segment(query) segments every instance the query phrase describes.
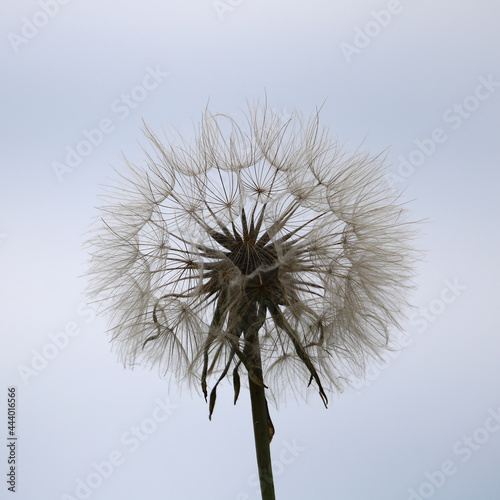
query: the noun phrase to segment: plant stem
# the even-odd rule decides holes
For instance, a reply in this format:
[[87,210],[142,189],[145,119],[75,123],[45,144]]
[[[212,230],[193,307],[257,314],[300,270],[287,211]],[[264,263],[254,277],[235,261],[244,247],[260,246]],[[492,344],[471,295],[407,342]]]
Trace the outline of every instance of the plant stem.
[[[261,490],[262,500],[275,500],[274,486],[272,468],[270,449],[270,435],[268,421],[268,414],[266,398],[264,393],[265,388],[257,384],[249,376],[249,383],[251,402],[256,452]],[[257,369],[254,375],[259,376]],[[262,369],[259,374],[262,376]]]
[[247,352],[250,371],[249,374],[249,386],[252,410],[252,416],[257,460],[261,491],[262,500],[275,500],[274,484],[273,477],[270,448],[271,434],[271,427],[265,391],[265,387],[263,383],[263,374],[258,333],[259,325],[259,320],[250,322],[251,326],[245,329],[245,339],[250,347]]

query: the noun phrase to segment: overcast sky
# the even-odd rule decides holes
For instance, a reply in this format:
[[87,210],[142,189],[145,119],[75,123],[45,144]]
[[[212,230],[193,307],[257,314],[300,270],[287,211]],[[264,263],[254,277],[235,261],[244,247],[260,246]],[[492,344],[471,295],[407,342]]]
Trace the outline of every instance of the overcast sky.
[[[288,117],[296,108],[307,114],[323,104],[321,118],[339,140],[375,153],[386,150],[394,187],[403,190],[414,220],[426,219],[418,245],[427,254],[419,266],[413,316],[404,325],[408,337],[406,349],[380,366],[371,367],[367,380],[340,395],[332,395],[328,411],[315,396],[306,404],[292,400],[272,411],[276,434],[272,444],[277,498],[289,500],[463,500],[500,498],[500,342],[498,323],[498,255],[500,91],[499,34],[500,4],[495,0],[458,1],[402,0],[367,1],[201,0],[172,1],[22,0],[4,3],[0,22],[2,70],[0,155],[1,377],[1,474],[8,472],[7,389],[17,387],[16,499],[25,500],[114,499],[187,500],[258,500],[259,496],[248,394],[233,408],[230,384],[221,386],[212,422],[202,396],[179,391],[153,370],[125,370],[111,351],[104,318],[96,318],[84,295],[87,254],[81,247],[104,185],[122,165],[121,155],[142,162],[142,120],[155,129],[174,127],[189,135],[208,103],[211,110],[236,114],[251,101],[266,96],[271,107]],[[6,480],[2,480],[0,497],[9,499]]]

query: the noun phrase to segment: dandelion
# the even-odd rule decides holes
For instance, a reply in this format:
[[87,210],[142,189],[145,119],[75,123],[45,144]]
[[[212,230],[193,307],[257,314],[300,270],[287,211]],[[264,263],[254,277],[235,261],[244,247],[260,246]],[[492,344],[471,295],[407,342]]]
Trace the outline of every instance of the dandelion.
[[201,388],[213,417],[218,385],[227,377],[233,382],[235,404],[239,396],[242,373],[247,377],[251,402],[262,499],[275,499],[269,446],[274,432],[266,400],[278,400],[289,388],[300,395],[316,391],[326,407],[329,392],[341,391],[353,376],[361,376],[368,360],[392,347],[392,331],[400,326],[416,255],[412,247],[413,225],[407,221],[406,211],[385,181],[384,158],[357,151],[350,153],[333,139],[314,113],[308,121],[294,116],[285,121],[265,107],[256,106],[247,114],[244,127],[225,115],[205,113],[193,142],[163,142],[146,125],[144,130],[150,145],[145,168],[130,164],[120,183],[110,189],[91,238],[90,294],[109,315],[112,343],[125,365],[148,364]]

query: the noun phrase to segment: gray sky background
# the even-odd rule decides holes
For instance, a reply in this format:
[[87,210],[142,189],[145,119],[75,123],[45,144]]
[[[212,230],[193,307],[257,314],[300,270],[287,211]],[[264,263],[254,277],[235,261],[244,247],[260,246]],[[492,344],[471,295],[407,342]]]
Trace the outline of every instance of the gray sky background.
[[[0,52],[2,61],[0,159],[1,377],[0,415],[2,448],[0,472],[7,472],[7,387],[18,386],[18,495],[12,498],[3,479],[0,497],[24,500],[115,499],[257,500],[256,464],[248,398],[244,392],[235,408],[231,386],[222,385],[212,421],[200,394],[181,393],[151,370],[124,370],[110,349],[103,318],[94,318],[83,294],[87,256],[81,245],[103,188],[123,154],[141,163],[142,119],[157,131],[172,125],[188,135],[209,101],[210,110],[236,114],[251,101],[266,96],[270,106],[287,116],[297,108],[307,114],[324,103],[321,117],[340,141],[377,153],[387,149],[395,186],[405,191],[414,219],[427,219],[418,245],[428,253],[419,266],[418,289],[412,298],[417,308],[405,326],[409,346],[382,366],[373,366],[366,381],[332,399],[328,411],[314,393],[307,404],[290,399],[272,412],[277,432],[272,445],[278,499],[357,500],[495,500],[500,498],[500,377],[498,319],[498,263],[500,66],[498,57],[500,5],[496,0],[456,1],[404,0],[347,2],[318,0],[306,2],[277,0],[104,1],[21,1],[4,3],[0,24]],[[69,148],[77,148],[88,132],[98,138],[79,164],[61,171]],[[122,95],[132,93],[138,98],[127,102]],[[149,90],[132,90],[145,82]],[[102,139],[92,130],[103,127]]]

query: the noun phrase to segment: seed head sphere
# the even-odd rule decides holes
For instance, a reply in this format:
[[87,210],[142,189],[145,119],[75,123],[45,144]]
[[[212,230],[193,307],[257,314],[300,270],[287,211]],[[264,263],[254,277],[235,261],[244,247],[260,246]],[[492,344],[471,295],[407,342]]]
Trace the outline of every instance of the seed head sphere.
[[333,139],[315,112],[308,120],[296,115],[286,121],[263,105],[251,107],[241,125],[227,115],[205,113],[193,140],[161,140],[146,125],[144,131],[150,144],[143,167],[129,163],[121,181],[108,190],[90,239],[90,294],[109,317],[112,343],[125,365],[148,364],[201,387],[206,398],[211,385],[210,414],[214,408],[217,385],[226,377],[232,378],[237,399],[242,371],[253,377],[248,361],[257,349],[262,360],[264,384],[270,397],[279,398],[290,389],[303,395],[316,390],[326,405],[328,391],[341,391],[351,378],[362,376],[368,359],[379,356],[392,345],[392,331],[399,329],[417,257],[412,245],[415,229],[398,197],[388,186],[383,158],[358,151],[350,153]]

